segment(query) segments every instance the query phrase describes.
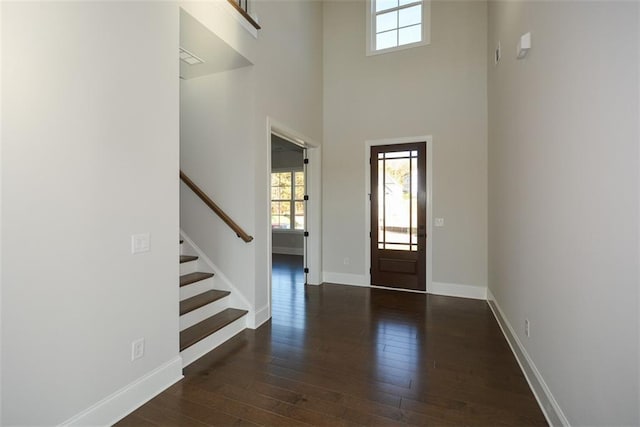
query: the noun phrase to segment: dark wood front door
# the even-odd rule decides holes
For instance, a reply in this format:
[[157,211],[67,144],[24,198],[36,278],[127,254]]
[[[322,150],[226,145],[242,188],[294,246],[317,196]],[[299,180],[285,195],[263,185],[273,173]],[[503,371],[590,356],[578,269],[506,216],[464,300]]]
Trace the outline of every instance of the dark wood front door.
[[371,147],[371,285],[426,291],[426,142],[378,146]]

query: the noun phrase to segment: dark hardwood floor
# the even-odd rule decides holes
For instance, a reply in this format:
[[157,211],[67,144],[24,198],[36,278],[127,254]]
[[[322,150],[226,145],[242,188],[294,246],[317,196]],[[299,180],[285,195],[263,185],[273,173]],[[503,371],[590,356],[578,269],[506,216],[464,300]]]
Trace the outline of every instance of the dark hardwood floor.
[[256,330],[246,330],[185,369],[185,378],[121,421],[120,426],[184,425],[189,426],[216,425],[402,425],[546,425],[545,420],[487,304],[483,301],[326,284],[318,287],[305,286],[300,257],[274,256],[273,295],[273,319]]

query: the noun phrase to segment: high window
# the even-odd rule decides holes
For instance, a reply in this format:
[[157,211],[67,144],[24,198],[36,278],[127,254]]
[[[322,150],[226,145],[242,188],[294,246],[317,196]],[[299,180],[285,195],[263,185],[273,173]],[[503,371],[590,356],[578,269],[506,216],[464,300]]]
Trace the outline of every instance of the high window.
[[371,55],[385,52],[428,44],[429,40],[430,4],[429,0],[367,0],[367,54]]
[[297,230],[304,230],[304,198],[305,186],[304,171],[299,171],[291,170],[287,171],[272,172],[271,177],[271,219],[272,229]]

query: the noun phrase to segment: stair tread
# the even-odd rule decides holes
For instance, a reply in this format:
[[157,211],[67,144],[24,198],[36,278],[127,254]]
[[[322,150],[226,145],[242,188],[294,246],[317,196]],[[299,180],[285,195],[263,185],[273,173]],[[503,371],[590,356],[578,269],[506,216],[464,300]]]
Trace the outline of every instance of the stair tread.
[[204,306],[208,304],[216,301],[229,295],[231,293],[228,291],[214,290],[210,290],[184,300],[180,302],[180,315],[188,313]]
[[186,329],[180,333],[180,352],[187,348],[221,329],[227,325],[247,314],[246,310],[227,308],[219,313],[204,320]]
[[180,276],[180,287],[184,286],[203,280],[207,279],[215,275],[212,273],[199,272],[190,273],[182,276]]
[[180,263],[183,263],[197,260],[198,258],[198,256],[188,255],[180,255]]

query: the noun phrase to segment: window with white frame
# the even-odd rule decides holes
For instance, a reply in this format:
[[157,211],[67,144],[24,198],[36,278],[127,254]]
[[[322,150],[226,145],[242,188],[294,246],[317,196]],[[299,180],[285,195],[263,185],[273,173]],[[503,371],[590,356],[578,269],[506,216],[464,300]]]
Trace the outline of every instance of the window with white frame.
[[305,185],[304,172],[299,170],[271,172],[271,219],[272,229],[285,230],[304,230],[305,223],[304,202]]
[[375,54],[429,44],[430,0],[367,0],[367,55]]

